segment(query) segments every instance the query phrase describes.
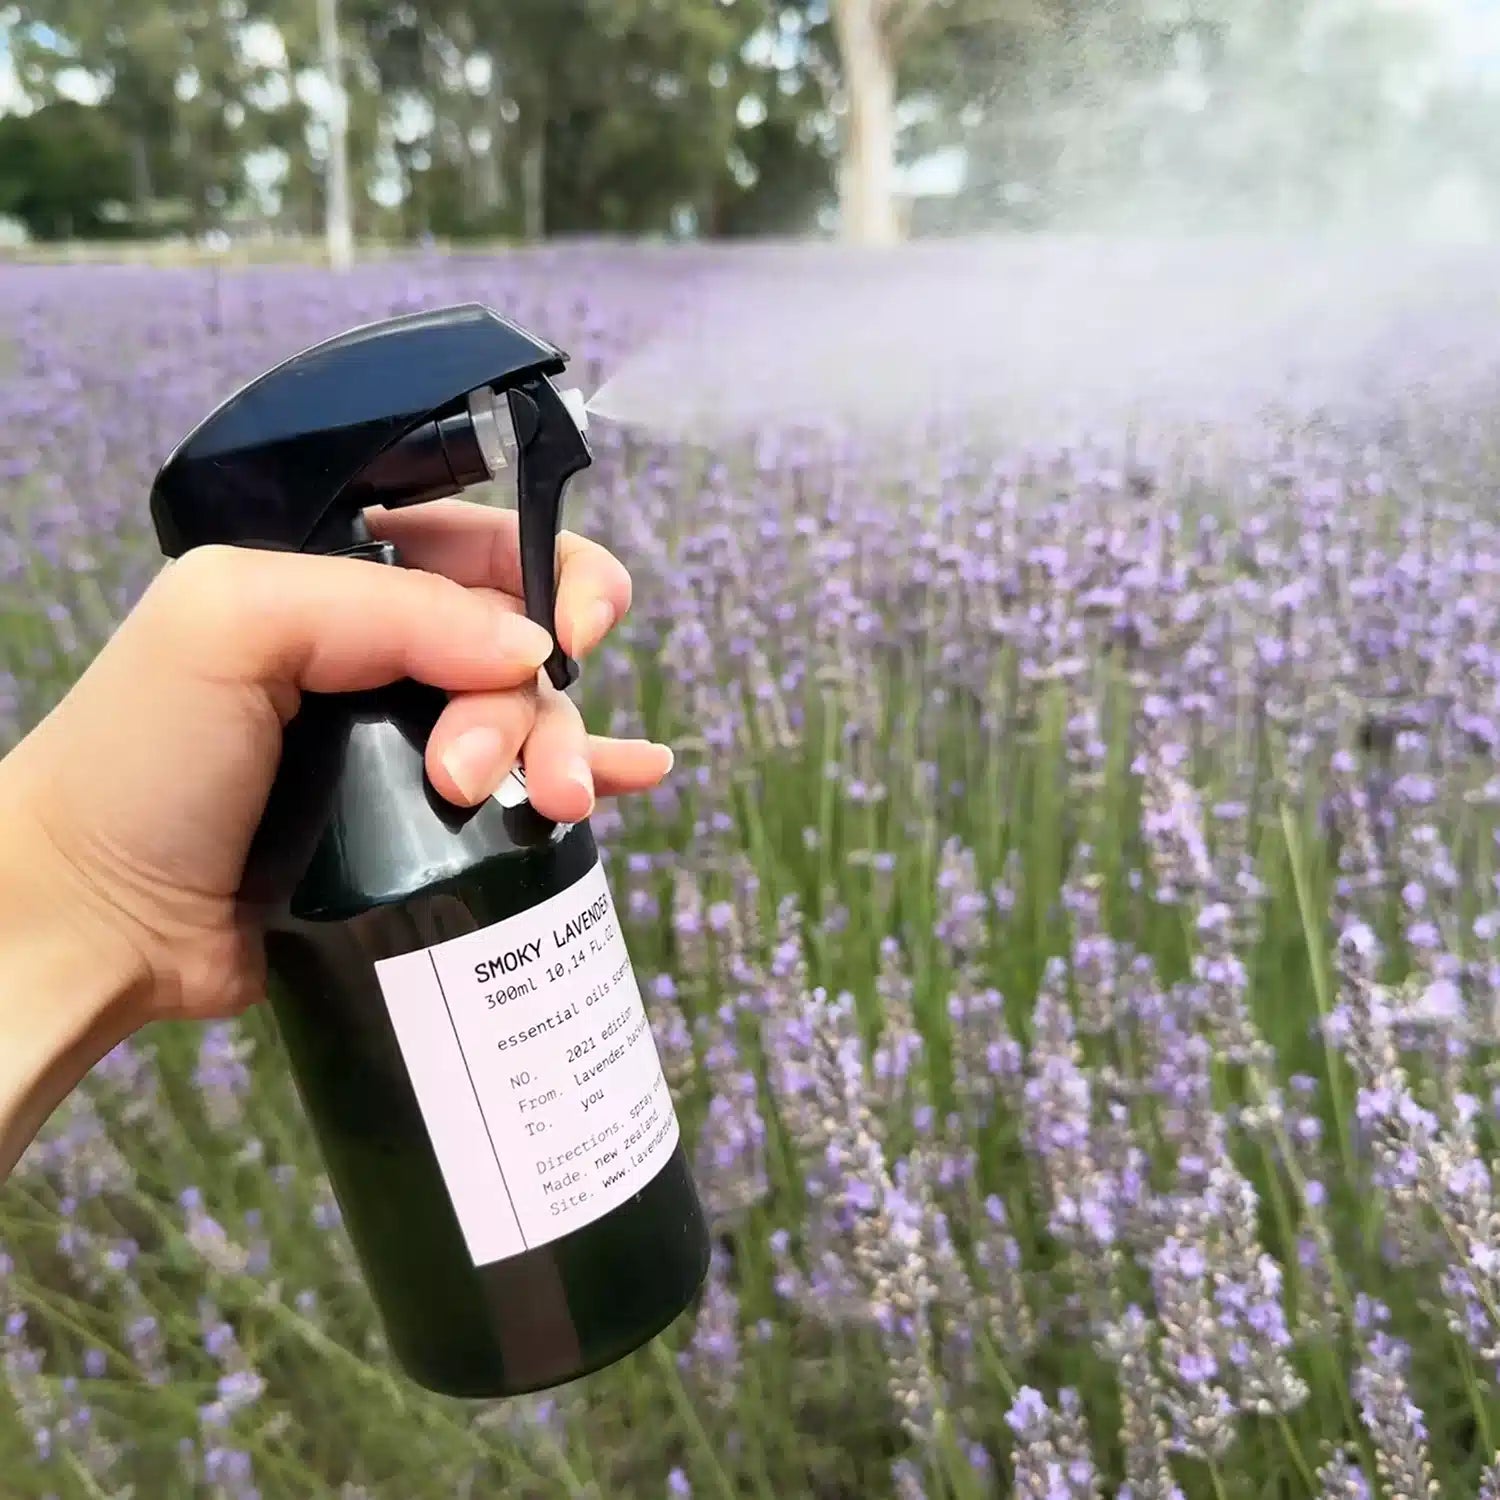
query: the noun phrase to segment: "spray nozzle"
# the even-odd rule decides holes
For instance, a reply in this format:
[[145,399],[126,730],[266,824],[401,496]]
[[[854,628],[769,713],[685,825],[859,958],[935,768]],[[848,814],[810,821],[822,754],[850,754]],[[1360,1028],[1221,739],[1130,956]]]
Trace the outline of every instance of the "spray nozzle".
[[397,507],[448,497],[490,480],[514,462],[524,599],[527,616],[550,632],[555,646],[545,668],[560,690],[577,680],[577,667],[557,642],[555,625],[556,545],[566,481],[592,463],[579,392],[560,392],[551,381],[565,369],[568,356],[482,306],[472,304],[399,317],[349,331],[295,355],[242,388],[200,423],[165,461],[152,488],[151,513],[163,551],[171,558],[205,544],[241,545],[398,561],[394,548],[373,543],[362,514],[370,506]]

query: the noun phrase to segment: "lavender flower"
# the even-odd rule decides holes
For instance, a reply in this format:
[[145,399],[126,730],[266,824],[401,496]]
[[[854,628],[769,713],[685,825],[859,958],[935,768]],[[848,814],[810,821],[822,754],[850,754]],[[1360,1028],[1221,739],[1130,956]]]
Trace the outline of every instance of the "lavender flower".
[[1352,1384],[1352,1391],[1375,1448],[1378,1477],[1385,1492],[1402,1500],[1432,1500],[1441,1493],[1432,1470],[1427,1447],[1428,1435],[1422,1411],[1412,1399],[1406,1376],[1410,1352],[1404,1344],[1378,1329],[1367,1339]]
[[714,1070],[721,1082],[709,1101],[707,1114],[700,1130],[696,1159],[696,1177],[707,1210],[720,1220],[735,1218],[765,1199],[769,1191],[766,1151],[766,1126],[759,1109],[759,1083],[753,1071],[731,1071],[721,1066]]
[[1110,1031],[1116,1023],[1118,985],[1126,956],[1102,927],[1098,875],[1089,870],[1086,849],[1075,852],[1076,876],[1064,889],[1063,900],[1073,922],[1073,941],[1070,963],[1072,983],[1079,1005],[1079,1029],[1086,1034],[1097,1035]]
[[1500,1500],[1500,1454],[1484,1468],[1477,1493],[1477,1500]]
[[1183,1500],[1183,1493],[1174,1480],[1170,1460],[1170,1434],[1164,1415],[1166,1400],[1154,1358],[1156,1335],[1143,1311],[1132,1303],[1106,1333],[1105,1347],[1117,1366],[1122,1412],[1121,1440],[1124,1450],[1125,1485],[1120,1494],[1128,1493],[1132,1500]]
[[927,1500],[927,1491],[920,1471],[910,1459],[900,1459],[892,1467],[892,1478],[893,1490],[896,1500]]
[[1171,1204],[1172,1228],[1151,1261],[1153,1288],[1164,1331],[1162,1350],[1168,1378],[1167,1406],[1174,1425],[1174,1446],[1204,1459],[1222,1456],[1232,1440],[1234,1411],[1266,1415],[1292,1411],[1306,1399],[1309,1389],[1285,1356],[1292,1339],[1283,1310],[1280,1265],[1260,1248],[1256,1231],[1256,1196],[1249,1182],[1226,1160],[1212,1166],[1201,1191],[1177,1194]]
[[1226,1386],[1219,1351],[1220,1338],[1207,1276],[1207,1258],[1197,1245],[1170,1237],[1152,1260],[1152,1288],[1163,1326],[1162,1353],[1167,1377],[1163,1403],[1172,1426],[1172,1449],[1207,1461],[1221,1457],[1234,1442],[1234,1406]]
[[691,1340],[682,1358],[694,1381],[710,1404],[725,1409],[731,1408],[737,1396],[741,1362],[740,1351],[739,1307],[723,1249],[715,1247]]
[[974,853],[954,838],[943,845],[937,877],[939,908],[936,934],[954,969],[962,973],[976,963],[986,940],[985,918],[988,904],[978,882]]
[[1082,1250],[1111,1246],[1117,1238],[1112,1186],[1096,1168],[1092,1139],[1092,1083],[1082,1066],[1071,1011],[1063,994],[1064,970],[1061,960],[1051,960],[1044,977],[1032,1020],[1033,1042],[1028,1079],[1024,1092],[1026,1110],[1025,1139],[1042,1175],[1050,1204],[1049,1229],[1062,1241]]
[[11,1302],[4,1310],[4,1321],[0,1328],[0,1364],[17,1419],[29,1436],[38,1460],[47,1461],[53,1454],[59,1413],[46,1382],[42,1378],[44,1352],[32,1343],[28,1335],[28,1314]]
[[1011,1356],[1024,1355],[1033,1347],[1037,1331],[1034,1316],[1029,1303],[1019,1244],[1009,1230],[1009,1221],[1004,1205],[996,1195],[989,1195],[983,1204],[984,1220],[977,1237],[975,1251],[978,1287],[981,1292],[985,1323],[991,1337],[1002,1351]]
[[244,1116],[244,1098],[250,1083],[249,1062],[252,1052],[247,1040],[231,1022],[218,1022],[206,1027],[200,1042],[195,1081],[202,1097],[206,1114],[215,1129],[229,1130],[240,1126]]
[[875,986],[884,1027],[872,1057],[873,1088],[884,1119],[896,1118],[926,1097],[921,1074],[925,1044],[912,1009],[912,985],[899,944],[892,937],[883,938],[880,948],[880,967]]
[[1360,1465],[1345,1449],[1339,1449],[1321,1466],[1317,1474],[1320,1500],[1372,1500],[1372,1491]]
[[961,981],[949,996],[947,1004],[954,1089],[973,1122],[981,1127],[994,1118],[997,1110],[1018,1111],[1022,1110],[1023,1050],[1010,1033],[1004,1017],[1004,997],[997,988],[974,988]]
[[[1005,1487],[981,1438],[1013,1437],[1017,1492],[1178,1500],[1196,1467],[1307,1400],[1292,1349],[1309,1337],[1357,1351],[1357,1402],[1380,1465],[1328,1453],[1314,1487],[1325,1495],[1418,1494],[1469,1464],[1418,1372],[1450,1369],[1461,1338],[1484,1379],[1500,1371],[1500,1208],[1494,1181],[1500,1038],[1500,521],[1494,513],[1495,320],[1477,296],[1456,329],[1410,317],[1370,363],[1387,393],[1334,420],[1289,386],[1283,411],[1221,412],[1189,430],[1155,417],[1126,435],[1078,420],[1000,442],[933,396],[912,452],[868,434],[791,431],[773,421],[701,448],[596,423],[589,529],[632,567],[635,603],[591,664],[602,733],[671,737],[680,762],[661,790],[601,804],[595,817],[700,1192],[735,1246],[715,1258],[677,1369],[729,1487],[802,1489],[842,1482],[787,1432],[744,1433],[740,1394],[766,1393],[756,1418],[790,1407],[827,1452],[888,1450],[871,1482],[900,1497]],[[507,1484],[579,1496],[655,1473],[667,1494],[689,1493],[684,1454],[707,1459],[685,1420],[642,1431],[615,1382],[450,1414],[398,1382],[290,1084],[249,1019],[117,1046],[25,1154],[8,1191],[0,1282],[1,1440],[42,1493],[195,1490],[224,1499],[283,1487],[288,1416],[267,1383],[327,1394],[304,1412],[296,1459],[310,1487],[349,1500],[430,1481],[463,1500]],[[389,312],[481,299],[560,340],[594,387],[721,264],[682,246],[665,259],[579,246],[499,259],[394,256],[335,279],[310,270],[7,267],[0,456],[9,502],[0,531],[0,744],[9,745],[47,712],[161,564],[142,501],[161,456],[232,385],[304,344]],[[1059,1380],[1112,1361],[1111,1442],[1090,1450],[1082,1398],[1039,1393],[1038,1350]],[[1357,1283],[1361,1273],[1424,1311],[1422,1360],[1409,1360]],[[1245,1493],[1304,1488],[1274,1437],[1245,1446]],[[156,1405],[150,1442],[138,1428],[151,1389],[192,1393]],[[1344,1399],[1310,1360],[1321,1412]],[[1457,377],[1462,334],[1486,352]]]
[[827,1317],[870,1324],[878,1331],[890,1362],[889,1385],[902,1423],[913,1435],[929,1441],[946,1418],[930,1324],[937,1291],[924,1242],[925,1203],[893,1180],[864,1095],[866,1066],[848,995],[831,1000],[821,991],[813,991],[796,1014],[782,1018],[774,1051],[780,1065],[776,1089],[788,1132],[801,1153],[814,1206],[810,1240],[812,1270],[806,1283],[789,1271],[783,1273],[789,1290]]
[[1089,1450],[1088,1428],[1075,1390],[1063,1389],[1053,1409],[1035,1388],[1022,1387],[1005,1419],[1015,1436],[1014,1466],[1016,1495],[1031,1500],[1102,1500],[1103,1490]]
[[682,1095],[688,1091],[697,1075],[697,1059],[691,1030],[677,1002],[678,988],[670,975],[658,975],[645,988],[644,1003],[648,1011],[664,1074],[675,1095]]
[[1235,948],[1237,910],[1241,911],[1245,893],[1229,884],[1214,863],[1205,834],[1201,799],[1183,773],[1188,750],[1173,734],[1171,707],[1161,698],[1149,698],[1145,706],[1144,746],[1136,764],[1143,777],[1142,831],[1153,860],[1159,900],[1173,905],[1181,900],[1195,901],[1197,946],[1192,962],[1193,980],[1202,992],[1204,1009],[1216,1047],[1232,1060],[1262,1059],[1265,1051],[1247,1007],[1247,975]]

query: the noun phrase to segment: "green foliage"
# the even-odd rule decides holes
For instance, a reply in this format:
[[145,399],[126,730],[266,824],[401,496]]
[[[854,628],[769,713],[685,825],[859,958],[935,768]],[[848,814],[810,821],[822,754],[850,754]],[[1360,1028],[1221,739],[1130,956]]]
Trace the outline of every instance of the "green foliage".
[[706,231],[726,236],[769,234],[808,229],[819,206],[828,203],[833,196],[835,176],[831,153],[810,143],[808,119],[804,106],[796,96],[789,98],[777,88],[767,101],[767,117],[756,129],[744,132],[738,147],[753,178],[748,186],[732,180],[723,184],[713,215],[703,226]]
[[[806,5],[775,0],[456,0],[420,7],[373,0],[342,0],[341,18],[352,157],[364,189],[355,208],[360,228],[383,222],[374,191],[394,179],[400,203],[385,216],[397,233],[447,236],[595,232],[648,234],[695,228],[730,233],[799,230],[831,194],[836,141],[827,117],[829,68]],[[22,0],[8,28],[20,78],[37,99],[55,99],[81,69],[103,93],[129,162],[129,197],[143,221],[151,204],[180,200],[200,228],[219,222],[246,197],[246,156],[261,146],[285,152],[281,215],[288,228],[316,230],[322,203],[322,144],[296,78],[319,63],[312,7],[289,0],[205,7],[178,0],[136,0],[128,7],[99,7],[90,0]],[[254,60],[244,41],[247,24],[273,24],[286,49],[280,65]],[[751,41],[777,35],[796,40],[771,51]]]
[[[1288,0],[1248,7],[1225,0],[1166,6],[1158,0],[893,0],[882,8],[905,111],[898,151],[908,161],[956,147],[967,155],[967,189],[959,200],[917,205],[917,228],[1295,225],[1374,213],[1409,223],[1432,188],[1436,160],[1470,173],[1493,200],[1500,188],[1492,162],[1493,108],[1477,83],[1412,95],[1434,44],[1433,18],[1412,8]],[[806,231],[835,200],[843,99],[829,0],[339,0],[359,232],[538,238],[550,233],[741,235]],[[58,101],[82,78],[101,95],[130,176],[126,195],[140,226],[170,218],[200,230],[256,210],[248,164],[267,147],[284,163],[275,214],[282,229],[316,233],[323,214],[323,139],[305,76],[320,66],[314,6],[306,0],[16,0],[4,24],[21,83],[37,104]]]
[[[411,198],[407,226],[451,234],[471,231],[652,233],[671,230],[684,216],[714,226],[763,194],[747,215],[760,225],[786,229],[805,213],[806,196],[827,184],[827,145],[799,125],[824,102],[794,68],[747,62],[742,54],[752,35],[775,21],[774,6],[755,0],[728,6],[679,0],[465,0],[417,11],[353,4],[348,11],[350,34],[387,97],[408,90],[433,104],[432,124],[395,148]],[[736,114],[745,95],[777,99],[776,124],[742,125]],[[748,185],[735,179],[745,162],[757,169]]]
[[215,225],[242,192],[246,153],[268,139],[255,91],[266,82],[266,70],[249,59],[243,44],[243,26],[262,17],[259,3],[203,5],[187,0],[160,0],[101,6],[90,0],[20,0],[13,8],[9,39],[22,85],[43,100],[60,98],[69,78],[82,72],[102,90],[131,163],[133,200],[143,220],[153,203],[180,201],[196,227]]
[[104,111],[63,100],[29,114],[0,118],[0,212],[21,221],[36,239],[57,240],[80,236],[98,237],[117,232],[119,220],[108,212],[130,198],[129,162]]

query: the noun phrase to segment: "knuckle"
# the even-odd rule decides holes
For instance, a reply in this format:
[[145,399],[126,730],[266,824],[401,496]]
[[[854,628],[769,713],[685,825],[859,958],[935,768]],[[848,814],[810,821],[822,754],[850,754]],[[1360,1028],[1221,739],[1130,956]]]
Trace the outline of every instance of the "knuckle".
[[624,608],[628,609],[633,594],[633,581],[626,565],[611,551],[601,544],[572,531],[563,531],[559,538],[559,550],[565,566],[572,565],[604,592],[619,594]]
[[438,612],[445,617],[465,612],[470,608],[470,593],[443,574],[416,569],[403,569],[397,575],[413,609],[426,613]]
[[540,709],[539,695],[534,685],[528,682],[507,693],[496,694],[489,697],[490,712],[495,720],[520,735],[529,734],[537,721]]
[[156,598],[157,612],[167,617],[167,623],[190,627],[192,631],[210,633],[225,624],[244,597],[249,577],[255,571],[252,561],[244,550],[225,545],[206,545],[191,550],[175,561],[157,580]]
[[234,572],[243,553],[226,544],[210,544],[193,548],[178,558],[164,576],[177,589],[201,590],[221,586]]
[[578,705],[566,694],[553,689],[548,683],[545,697],[540,700],[538,708],[539,724],[543,724],[553,733],[570,737],[584,735],[584,721]]

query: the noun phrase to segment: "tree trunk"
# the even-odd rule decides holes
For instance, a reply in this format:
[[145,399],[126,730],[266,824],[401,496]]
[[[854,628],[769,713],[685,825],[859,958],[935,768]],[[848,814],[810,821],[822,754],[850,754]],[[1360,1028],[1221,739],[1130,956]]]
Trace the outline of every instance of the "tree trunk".
[[151,170],[148,139],[143,125],[131,136],[131,168],[138,229],[144,234],[150,221],[154,192]]
[[546,232],[546,143],[547,125],[545,109],[539,106],[529,127],[521,162],[521,195],[523,214],[523,233],[526,240],[534,243],[542,240]]
[[322,66],[332,94],[328,125],[328,152],[325,167],[325,232],[330,263],[335,270],[347,270],[353,263],[353,241],[347,134],[348,108],[343,83],[336,0],[318,0],[317,15]]
[[498,126],[490,126],[488,145],[475,159],[476,183],[476,197],[485,219],[491,221],[504,202],[504,184],[500,168],[500,132]]
[[880,20],[880,0],[833,0],[832,10],[841,58],[847,107],[840,168],[841,231],[845,240],[862,245],[890,245],[900,238],[895,199],[896,95],[894,59]]

